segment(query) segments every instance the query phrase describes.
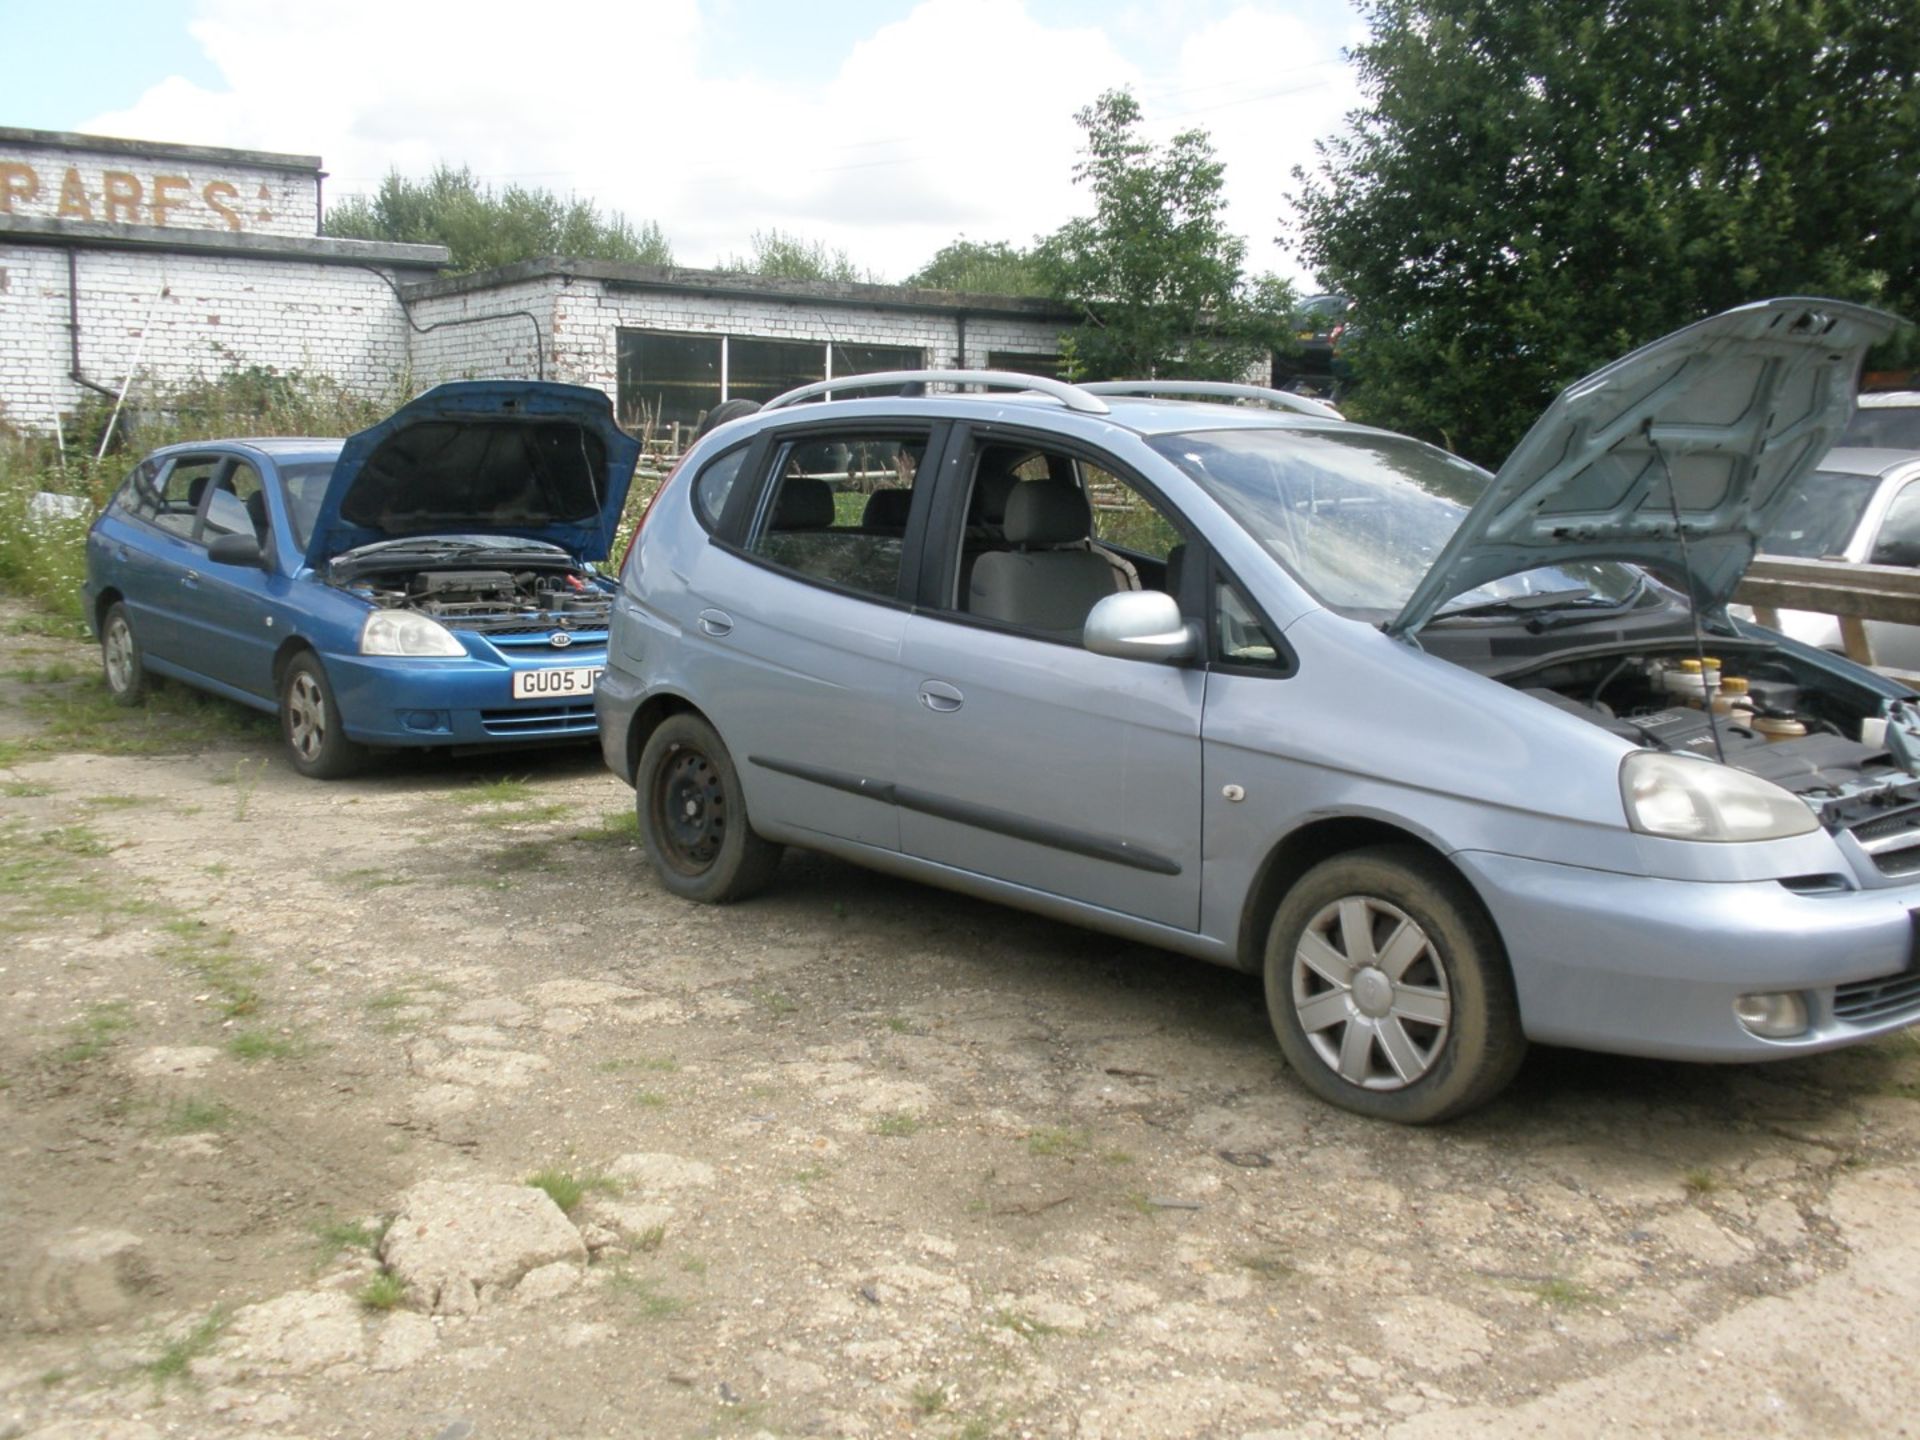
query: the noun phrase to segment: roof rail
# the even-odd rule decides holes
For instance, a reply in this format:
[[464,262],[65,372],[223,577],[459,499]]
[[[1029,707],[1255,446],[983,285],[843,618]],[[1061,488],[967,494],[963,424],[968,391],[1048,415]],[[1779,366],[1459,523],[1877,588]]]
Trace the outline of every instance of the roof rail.
[[1086,388],[1054,379],[1002,371],[955,369],[937,370],[888,371],[846,376],[812,383],[777,395],[763,404],[762,411],[781,408],[822,395],[854,390],[897,389],[908,384],[969,384],[1001,389],[1038,392],[1059,400],[1066,408],[1077,412],[1103,415],[1109,413],[1109,405],[1090,394]]
[[1344,420],[1343,414],[1331,404],[1305,396],[1258,386],[1228,382],[1181,380],[1133,380],[1092,383],[1081,387],[1090,393],[1104,395],[1189,397],[1254,400],[1276,408],[1327,419]]

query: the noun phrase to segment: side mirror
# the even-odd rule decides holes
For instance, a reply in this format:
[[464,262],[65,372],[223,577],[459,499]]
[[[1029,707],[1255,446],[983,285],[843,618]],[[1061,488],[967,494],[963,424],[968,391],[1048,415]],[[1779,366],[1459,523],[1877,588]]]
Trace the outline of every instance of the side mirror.
[[1095,653],[1121,658],[1177,663],[1196,659],[1202,647],[1199,627],[1183,619],[1177,600],[1160,591],[1129,591],[1109,595],[1094,605],[1083,630],[1083,646]]
[[266,558],[261,546],[255,537],[249,534],[234,533],[218,536],[209,544],[207,553],[210,563],[266,569]]

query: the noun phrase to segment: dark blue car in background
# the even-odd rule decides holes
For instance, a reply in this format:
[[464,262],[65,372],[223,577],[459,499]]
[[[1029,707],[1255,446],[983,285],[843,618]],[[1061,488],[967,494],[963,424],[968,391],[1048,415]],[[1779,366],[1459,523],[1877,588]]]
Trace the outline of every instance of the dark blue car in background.
[[87,546],[86,613],[101,642],[106,682],[116,701],[137,704],[151,675],[172,678],[280,716],[290,762],[304,774],[325,779],[352,773],[371,747],[470,747],[590,739],[596,731],[591,691],[604,665],[610,586],[591,566],[607,556],[640,451],[600,390],[543,382],[477,381],[443,385],[415,399],[380,424],[348,439],[229,439],[166,447],[141,460],[91,530]]

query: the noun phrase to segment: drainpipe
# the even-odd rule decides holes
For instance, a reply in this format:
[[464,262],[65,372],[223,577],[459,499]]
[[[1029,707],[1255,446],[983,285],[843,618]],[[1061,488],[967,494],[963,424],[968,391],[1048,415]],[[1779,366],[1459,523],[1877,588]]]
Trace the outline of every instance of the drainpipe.
[[68,295],[70,342],[70,380],[109,399],[120,400],[119,394],[112,389],[92,381],[86,377],[81,368],[80,329],[77,295],[77,247],[70,246],[66,249],[68,272]]

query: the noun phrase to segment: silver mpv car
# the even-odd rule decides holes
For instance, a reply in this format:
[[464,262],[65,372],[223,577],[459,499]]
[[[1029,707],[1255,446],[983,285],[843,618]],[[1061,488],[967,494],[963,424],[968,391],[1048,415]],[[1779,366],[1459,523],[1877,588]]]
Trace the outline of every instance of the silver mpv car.
[[[1730,1062],[1807,1054],[1900,1028],[1920,1017],[1920,718],[1906,689],[1845,661],[1727,618],[1726,607],[1771,513],[1847,422],[1862,353],[1896,322],[1843,302],[1780,299],[1718,315],[1618,361],[1566,391],[1494,476],[1426,444],[1354,423],[1299,397],[1178,383],[1087,385],[962,372],[858,377],[801,388],[701,438],[655,499],[625,563],[597,705],[606,761],[635,788],[644,841],[663,884],[691,900],[729,902],[767,884],[782,844],[798,845],[1263,975],[1272,1022],[1290,1067],[1320,1097],[1374,1117],[1433,1122],[1487,1101],[1510,1080],[1529,1039],[1632,1054]],[[945,382],[1020,393],[924,393]]]

